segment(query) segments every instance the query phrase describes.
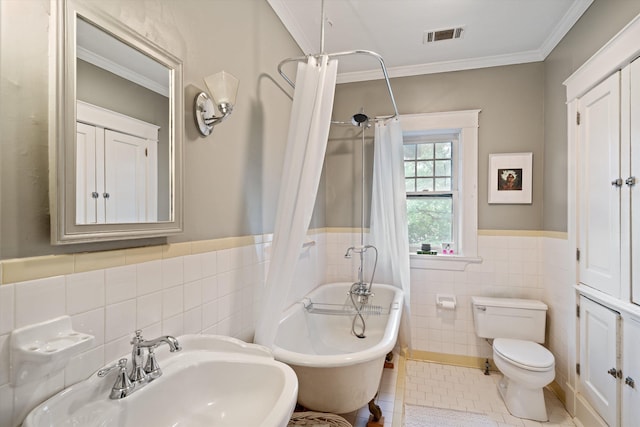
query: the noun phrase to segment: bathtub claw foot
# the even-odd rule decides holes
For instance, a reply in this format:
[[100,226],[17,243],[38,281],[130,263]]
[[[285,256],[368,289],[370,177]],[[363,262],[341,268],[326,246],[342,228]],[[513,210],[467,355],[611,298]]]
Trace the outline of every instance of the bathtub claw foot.
[[383,418],[381,409],[375,402],[373,398],[368,404],[369,410],[371,414],[367,427],[371,427],[382,426],[383,424],[384,423],[378,424],[371,424],[372,420],[374,422],[378,422]]
[[384,427],[384,416],[381,416],[379,420],[374,420],[374,416],[372,414],[369,418],[369,422],[368,420],[366,427]]

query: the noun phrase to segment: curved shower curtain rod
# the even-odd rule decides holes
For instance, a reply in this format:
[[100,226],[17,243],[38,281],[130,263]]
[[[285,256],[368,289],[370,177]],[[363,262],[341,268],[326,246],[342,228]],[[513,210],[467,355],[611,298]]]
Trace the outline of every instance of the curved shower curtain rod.
[[[394,114],[375,118],[374,121],[382,120],[386,120],[397,117],[399,114],[393,93],[391,87],[387,70],[382,57],[378,54],[372,51],[364,50],[354,50],[335,53],[306,55],[305,56],[288,58],[282,61],[278,65],[278,72],[295,90],[295,84],[286,74],[282,69],[283,65],[292,62],[298,62],[307,61],[309,57],[314,57],[318,58],[324,55],[326,55],[331,58],[352,55],[367,55],[372,56],[378,60],[382,70],[393,109]],[[347,124],[351,125],[352,121],[331,121],[332,124]]]

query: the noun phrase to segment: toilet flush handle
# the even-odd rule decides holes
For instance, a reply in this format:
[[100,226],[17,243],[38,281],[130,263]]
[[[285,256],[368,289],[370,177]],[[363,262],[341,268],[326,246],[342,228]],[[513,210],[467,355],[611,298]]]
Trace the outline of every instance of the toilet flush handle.
[[481,311],[485,311],[487,310],[486,306],[476,306],[477,310]]

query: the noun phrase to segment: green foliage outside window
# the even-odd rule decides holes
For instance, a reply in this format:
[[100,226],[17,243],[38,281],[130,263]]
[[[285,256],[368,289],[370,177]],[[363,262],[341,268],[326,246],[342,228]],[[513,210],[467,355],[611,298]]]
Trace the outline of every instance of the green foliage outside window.
[[407,218],[409,226],[409,245],[418,245],[425,243],[439,244],[442,242],[449,242],[453,241],[452,234],[452,199],[445,197],[437,197],[433,198],[411,198],[407,199]]

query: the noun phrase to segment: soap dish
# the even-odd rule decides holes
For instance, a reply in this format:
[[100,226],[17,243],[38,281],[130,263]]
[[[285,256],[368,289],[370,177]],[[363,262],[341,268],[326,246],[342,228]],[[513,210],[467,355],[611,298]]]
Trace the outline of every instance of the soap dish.
[[91,348],[95,339],[92,335],[73,331],[70,316],[63,316],[58,318],[14,330],[11,335],[10,344],[11,370],[11,381],[14,386],[24,384],[44,377],[49,374],[65,367],[71,358]]

